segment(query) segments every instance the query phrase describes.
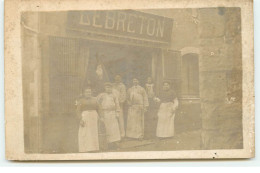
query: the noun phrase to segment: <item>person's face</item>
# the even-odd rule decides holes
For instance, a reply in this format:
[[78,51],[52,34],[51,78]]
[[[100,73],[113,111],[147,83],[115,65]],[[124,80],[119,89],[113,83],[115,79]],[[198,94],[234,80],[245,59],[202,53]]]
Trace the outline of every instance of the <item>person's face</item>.
[[147,81],[148,83],[152,83],[152,79],[149,77],[148,76]]
[[105,89],[106,93],[112,93],[112,87],[110,86],[105,86]]
[[91,97],[92,93],[91,89],[86,89],[84,92],[84,96],[87,97]]
[[133,85],[135,86],[139,84],[137,83],[139,83],[137,79],[133,79]]
[[170,85],[168,83],[164,83],[163,86],[163,90],[169,90],[170,89]]
[[115,76],[115,82],[117,83],[121,82],[121,77],[119,76]]

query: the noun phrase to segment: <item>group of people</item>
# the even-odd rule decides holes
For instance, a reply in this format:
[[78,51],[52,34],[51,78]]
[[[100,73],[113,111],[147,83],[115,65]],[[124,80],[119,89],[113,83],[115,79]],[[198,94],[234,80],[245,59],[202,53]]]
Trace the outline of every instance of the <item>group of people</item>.
[[[149,113],[149,106],[156,104],[159,105],[159,109],[156,111],[158,118],[156,130],[156,136],[160,138],[166,138],[174,136],[174,119],[176,110],[178,106],[178,100],[174,92],[171,88],[169,81],[163,81],[162,91],[157,95],[155,94],[154,85],[151,78],[149,77],[145,86],[145,87],[140,86],[138,79],[134,78],[133,81],[133,86],[127,90],[125,85],[122,83],[121,76],[116,75],[114,84],[108,82],[104,84],[104,91],[95,97],[93,95],[92,87],[87,87],[84,91],[83,96],[76,100],[76,105],[77,115],[80,121],[78,136],[79,152],[88,152],[100,150],[99,124],[103,124],[104,127],[105,139],[109,149],[116,148],[121,140],[126,137],[141,140],[144,136],[144,115]],[[128,104],[126,116],[123,109],[125,104]],[[124,122],[125,116],[127,117],[126,125]]]

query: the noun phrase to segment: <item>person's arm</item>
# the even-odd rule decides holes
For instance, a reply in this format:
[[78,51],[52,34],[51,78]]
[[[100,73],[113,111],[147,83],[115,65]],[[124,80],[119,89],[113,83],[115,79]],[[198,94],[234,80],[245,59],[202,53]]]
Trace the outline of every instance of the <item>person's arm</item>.
[[104,117],[104,113],[102,108],[100,104],[98,104],[98,109],[97,113],[98,111],[98,116],[101,121],[103,121]]
[[155,93],[153,100],[155,103],[159,104],[161,102],[160,97],[161,93],[160,92],[156,94]]
[[100,113],[100,106],[98,102],[97,97],[94,97],[95,101],[95,107],[98,114],[98,118],[100,118],[101,114]]
[[104,112],[102,108],[102,102],[104,93],[103,95],[102,93],[97,96],[97,100],[98,110],[99,118],[102,122],[104,119]]
[[179,105],[179,102],[177,97],[175,97],[173,101],[173,103],[172,110],[174,114],[177,109]]
[[113,97],[115,104],[116,117],[119,117],[119,114],[121,110],[120,107],[118,97],[114,96],[113,95],[114,99]]
[[173,90],[171,94],[172,94],[172,101],[174,104],[174,106],[175,104],[177,108],[178,107],[178,103],[179,105],[178,100],[178,99],[175,92]]
[[82,113],[81,109],[81,105],[82,105],[80,101],[76,101],[77,108],[76,109],[77,118],[79,121],[81,127],[84,127],[85,126],[85,122],[82,120],[81,113]]

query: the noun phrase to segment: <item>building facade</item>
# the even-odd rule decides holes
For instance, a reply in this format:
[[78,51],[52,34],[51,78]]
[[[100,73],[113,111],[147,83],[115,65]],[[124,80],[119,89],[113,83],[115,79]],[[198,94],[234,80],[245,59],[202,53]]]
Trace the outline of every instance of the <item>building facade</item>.
[[[22,14],[23,58],[23,88],[24,98],[25,152],[46,152],[53,153],[77,151],[77,122],[75,118],[75,100],[82,92],[88,81],[96,81],[93,73],[100,62],[105,69],[106,80],[113,82],[113,76],[119,74],[123,77],[123,81],[127,87],[131,87],[131,79],[135,77],[139,78],[141,86],[145,84],[147,77],[151,76],[155,84],[156,92],[160,91],[163,79],[170,80],[175,91],[180,101],[180,107],[176,121],[176,130],[179,134],[190,131],[199,130],[201,134],[201,149],[236,148],[242,148],[242,68],[241,45],[241,24],[239,8],[207,8],[203,9],[181,9],[90,11],[44,12],[27,12]],[[222,146],[225,142],[228,146]]]

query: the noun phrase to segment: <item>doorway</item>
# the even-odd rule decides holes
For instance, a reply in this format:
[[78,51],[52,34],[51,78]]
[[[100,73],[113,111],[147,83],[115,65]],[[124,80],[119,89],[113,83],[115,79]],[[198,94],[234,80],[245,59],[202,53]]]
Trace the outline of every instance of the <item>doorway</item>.
[[49,81],[48,86],[49,99],[45,101],[48,104],[49,110],[43,118],[42,128],[43,134],[43,151],[46,151],[50,153],[58,153],[77,152],[77,145],[78,121],[75,114],[75,100],[80,97],[87,80],[97,81],[96,74],[97,65],[101,62],[104,67],[107,79],[106,80],[110,82],[114,82],[114,77],[117,73],[122,76],[122,82],[126,85],[126,89],[132,86],[132,78],[136,76],[139,80],[142,87],[145,84],[147,77],[152,75],[152,54],[157,49],[136,46],[124,45],[87,40],[70,38],[50,37],[49,42],[52,49],[49,52],[49,59],[46,68],[50,70],[44,75],[48,75]]
[[105,81],[114,82],[114,76],[118,74],[122,77],[122,81],[126,86],[127,88],[131,87],[132,83],[132,79],[136,77],[139,81],[141,86],[144,86],[148,76],[149,77],[152,76],[152,54],[154,51],[150,48],[135,46],[114,44],[110,43],[98,42],[90,44],[87,40],[84,45],[90,49],[90,59],[89,64],[87,68],[87,73],[86,78],[91,79],[89,80],[95,81],[96,76],[95,75],[96,70],[98,63],[102,63],[106,77]]

